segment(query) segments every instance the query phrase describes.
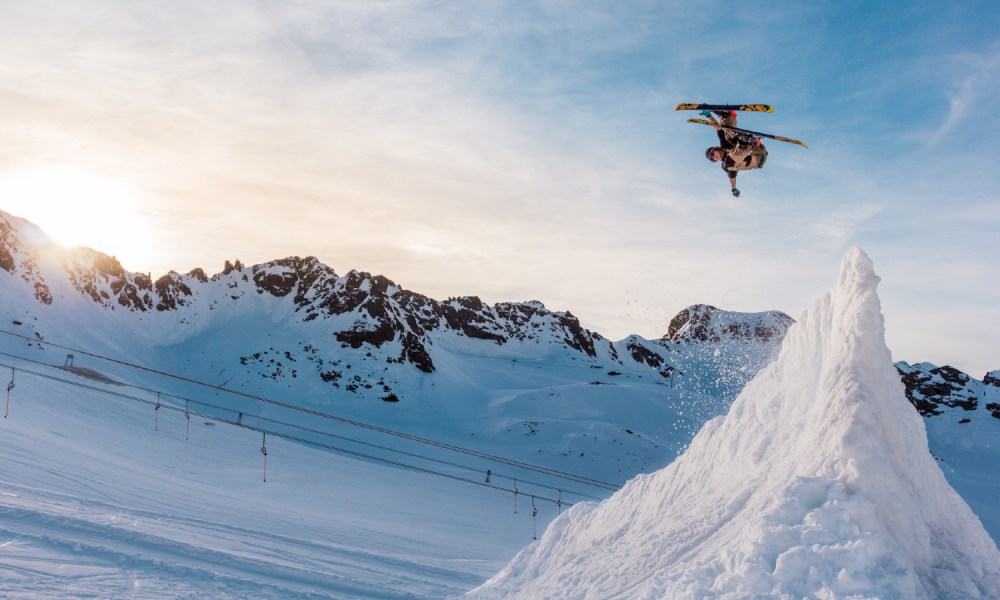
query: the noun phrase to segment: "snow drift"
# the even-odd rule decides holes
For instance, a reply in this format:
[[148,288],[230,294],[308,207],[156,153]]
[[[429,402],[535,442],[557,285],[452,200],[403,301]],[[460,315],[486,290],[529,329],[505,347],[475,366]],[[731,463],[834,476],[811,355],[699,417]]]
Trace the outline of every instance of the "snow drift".
[[778,359],[758,375],[738,397],[728,415],[709,421],[680,458],[658,473],[639,476],[602,504],[578,505],[551,524],[542,539],[520,553],[499,574],[466,596],[470,598],[737,598],[755,597],[820,598],[1000,598],[1000,552],[972,511],[946,481],[930,453],[923,421],[908,403],[884,339],[884,325],[876,290],[879,280],[867,255],[855,247],[844,258],[837,286],[814,303],[788,332]]

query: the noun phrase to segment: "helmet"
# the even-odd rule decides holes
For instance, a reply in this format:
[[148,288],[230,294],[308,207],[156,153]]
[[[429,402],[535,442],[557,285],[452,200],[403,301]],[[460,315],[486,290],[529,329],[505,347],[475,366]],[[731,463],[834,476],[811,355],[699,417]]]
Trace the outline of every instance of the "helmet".
[[711,162],[713,153],[717,150],[721,151],[723,149],[720,147],[713,146],[708,148],[707,149],[705,153],[706,158],[710,160]]

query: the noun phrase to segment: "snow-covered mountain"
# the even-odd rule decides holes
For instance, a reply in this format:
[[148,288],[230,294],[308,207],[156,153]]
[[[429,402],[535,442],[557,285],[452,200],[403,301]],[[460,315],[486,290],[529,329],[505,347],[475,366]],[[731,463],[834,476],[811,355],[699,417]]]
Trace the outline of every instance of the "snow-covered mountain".
[[952,486],[968,501],[995,540],[1000,540],[1000,505],[995,500],[1000,497],[1000,471],[996,468],[1000,461],[1000,371],[991,371],[981,381],[949,366],[938,366],[928,363],[909,364],[901,361],[895,364],[904,384],[906,396],[923,416],[931,450]]
[[[382,276],[352,270],[342,277],[313,257],[292,257],[246,268],[238,259],[210,278],[199,268],[185,275],[172,272],[154,281],[146,274],[126,272],[115,258],[87,248],[64,249],[50,244],[36,226],[0,211],[0,268],[21,280],[40,304],[51,306],[83,296],[108,313],[133,313],[120,319],[122,326],[141,324],[142,329],[156,324],[154,338],[164,346],[204,333],[223,320],[258,317],[264,311],[275,324],[300,326],[316,321],[315,328],[339,342],[339,350],[365,350],[356,357],[361,363],[373,357],[372,349],[379,350],[378,361],[410,365],[423,373],[435,372],[434,345],[454,347],[458,338],[484,342],[482,353],[514,358],[528,354],[546,354],[559,347],[575,352],[580,359],[596,359],[620,365],[619,346],[582,327],[572,313],[548,311],[540,302],[500,303],[489,307],[476,297],[460,297],[441,302],[404,289]],[[666,379],[678,371],[667,355],[673,344],[732,341],[763,342],[769,351],[779,342],[792,319],[777,311],[750,315],[729,313],[707,306],[694,306],[675,316],[665,337],[641,348],[639,339],[631,339],[623,346],[628,364],[647,365]],[[335,368],[324,372],[325,361],[316,360],[316,366],[334,388],[350,387]],[[7,282],[4,293],[15,297],[19,290]],[[161,337],[165,329],[173,333],[165,341]],[[370,389],[368,378],[362,379],[362,387]]]
[[780,598],[1000,598],[1000,552],[971,509],[950,486],[930,454],[923,421],[908,402],[884,340],[884,326],[876,289],[879,280],[867,256],[856,247],[845,256],[837,287],[816,301],[789,331],[779,357],[746,386],[726,416],[711,420],[677,461],[657,473],[638,476],[604,503],[578,505],[552,524],[542,539],[522,552],[494,578],[470,594],[468,598]]
[[[679,313],[662,339],[648,340],[635,335],[616,343],[584,328],[572,313],[552,311],[535,301],[489,305],[472,296],[438,301],[405,289],[385,277],[353,270],[342,276],[315,258],[292,257],[248,267],[235,260],[210,277],[200,268],[183,275],[172,272],[154,281],[146,274],[126,272],[115,258],[87,248],[67,249],[52,245],[35,225],[0,212],[0,321],[9,332],[114,357],[128,356],[144,366],[301,405],[336,408],[339,415],[407,426],[407,430],[429,435],[449,431],[456,440],[489,432],[486,444],[499,451],[531,435],[543,457],[557,457],[561,468],[599,469],[599,475],[619,484],[636,472],[658,468],[674,457],[704,420],[723,412],[740,388],[774,356],[792,319],[777,311],[756,314],[734,313],[699,304]],[[617,408],[625,387],[651,412],[648,419],[622,423]],[[539,368],[541,364],[558,364],[570,375],[555,386]]]
[[[981,382],[950,366],[938,367],[929,363],[921,363],[913,365],[900,360],[896,366],[905,386],[907,397],[922,415],[926,417],[936,416],[959,409],[967,414],[976,412],[980,405],[979,398],[985,398],[991,387],[1000,387],[1000,382],[996,377],[997,372],[988,373]],[[1000,406],[987,402],[986,407],[995,417],[1000,418]],[[971,420],[966,415],[967,422]]]
[[[59,248],[32,224],[0,211],[0,370],[16,378],[12,416],[1,425],[0,537],[0,576],[22,581],[10,597],[114,597],[141,580],[147,597],[245,597],[250,589],[260,597],[310,596],[347,598],[440,597],[464,592],[499,570],[536,527],[539,533],[571,502],[602,497],[637,474],[662,469],[683,451],[706,422],[727,412],[740,390],[776,357],[793,319],[779,312],[738,313],[698,304],[678,313],[658,340],[633,336],[614,342],[586,329],[568,312],[553,312],[537,302],[486,304],[473,296],[439,301],[406,290],[384,277],[353,271],[341,276],[314,258],[288,258],[250,267],[234,260],[212,277],[200,270],[158,278],[125,271],[115,258],[93,250]],[[974,411],[966,411],[959,399],[926,391],[910,398],[945,408],[925,413],[932,451],[945,474],[996,537],[1000,537],[999,482],[983,467],[1000,459],[999,374],[994,372],[981,382],[968,377],[968,387],[982,393]],[[266,431],[274,479],[264,488],[244,453],[248,431]],[[161,430],[174,430],[173,438],[148,441],[153,401],[176,411],[154,411]],[[206,416],[186,440],[187,398]],[[25,560],[46,567],[38,578],[23,575]],[[901,376],[938,367],[898,363]],[[81,390],[51,381],[68,377],[89,386]],[[296,566],[271,554],[277,540]],[[247,513],[229,511],[236,498],[248,500]],[[608,483],[595,487],[559,473]],[[116,400],[123,394],[151,403]],[[205,388],[190,379],[236,392]],[[76,575],[94,572],[95,582]],[[537,519],[528,509],[537,499]]]

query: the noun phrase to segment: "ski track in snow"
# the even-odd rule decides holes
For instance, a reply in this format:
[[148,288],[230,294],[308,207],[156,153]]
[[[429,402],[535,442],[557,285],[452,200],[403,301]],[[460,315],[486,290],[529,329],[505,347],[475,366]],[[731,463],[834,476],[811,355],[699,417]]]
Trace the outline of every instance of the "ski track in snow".
[[[159,433],[135,424],[146,420],[147,406],[93,401],[92,392],[65,394],[65,390],[21,381],[10,420],[0,421],[0,598],[442,598],[460,593],[479,583],[502,563],[495,557],[514,552],[523,535],[486,536],[497,527],[495,514],[507,515],[505,498],[457,484],[442,486],[438,480],[336,456],[279,440],[271,441],[274,482],[261,483],[258,449],[245,447],[248,432],[234,427],[206,427],[185,441],[177,422],[161,420]],[[492,500],[482,524],[467,525],[483,500]],[[483,551],[457,537],[470,534],[487,548]],[[257,459],[248,464],[246,450],[257,453]]]
[[[280,598],[290,597],[387,598],[431,597],[456,590],[443,589],[427,576],[454,577],[453,571],[403,557],[364,551],[356,547],[323,543],[253,529],[112,505],[107,503],[0,483],[0,557],[0,579],[18,582],[18,595],[5,597],[67,597],[67,571],[77,571],[69,579],[89,589],[105,589],[114,597],[140,598],[185,597],[177,583],[190,581],[192,598],[210,589],[237,597]],[[211,538],[213,545],[227,547],[226,552],[191,542]],[[391,581],[393,587],[380,589],[374,584],[360,586],[357,582]],[[471,587],[479,579],[471,574],[466,580]]]

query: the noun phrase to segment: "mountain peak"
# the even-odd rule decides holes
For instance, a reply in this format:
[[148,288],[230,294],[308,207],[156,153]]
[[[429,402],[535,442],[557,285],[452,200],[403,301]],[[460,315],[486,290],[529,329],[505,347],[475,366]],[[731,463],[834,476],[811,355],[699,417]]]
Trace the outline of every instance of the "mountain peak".
[[706,304],[695,304],[681,311],[670,321],[667,334],[660,339],[665,342],[720,342],[724,340],[755,340],[767,342],[776,337],[779,341],[794,320],[780,311],[772,311],[757,313],[744,313],[725,311]]
[[984,383],[988,384],[993,386],[1000,387],[1000,370],[995,370],[987,373],[984,378]]

